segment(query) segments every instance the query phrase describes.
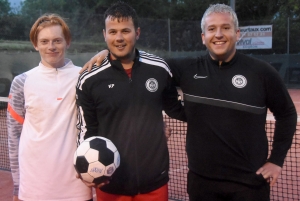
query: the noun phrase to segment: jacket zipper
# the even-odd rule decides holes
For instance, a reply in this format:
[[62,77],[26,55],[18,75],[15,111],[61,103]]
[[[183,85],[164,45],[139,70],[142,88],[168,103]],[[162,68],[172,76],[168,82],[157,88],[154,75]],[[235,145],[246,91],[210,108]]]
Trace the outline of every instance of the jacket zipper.
[[[139,173],[140,175],[138,165],[137,154],[138,156],[137,149],[137,139],[136,132],[135,130],[134,136],[135,148],[134,146],[135,154],[135,159],[136,171],[137,175],[136,173],[137,190],[137,194],[140,194],[140,191],[139,186],[140,188],[139,181]],[[133,73],[134,68],[135,64],[135,62],[132,67],[131,76],[130,78],[129,76],[129,83],[132,83]],[[126,75],[128,74],[125,71]],[[129,86],[132,87],[134,86]]]
[[58,71],[59,73],[58,68],[56,68],[56,74],[55,78],[56,82],[56,99],[58,100],[62,98],[61,96],[60,98],[60,85],[58,75]]

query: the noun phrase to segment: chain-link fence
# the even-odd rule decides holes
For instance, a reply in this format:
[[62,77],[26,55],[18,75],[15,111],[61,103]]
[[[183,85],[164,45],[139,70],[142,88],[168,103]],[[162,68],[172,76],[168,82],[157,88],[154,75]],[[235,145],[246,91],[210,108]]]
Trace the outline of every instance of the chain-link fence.
[[[201,36],[200,19],[196,21],[178,21],[166,19],[151,19],[141,18],[139,20],[142,33],[138,44],[145,49],[172,51],[201,51],[206,49],[202,43]],[[300,22],[288,18],[283,20],[275,20],[275,19],[268,21],[259,20],[255,21],[240,21],[239,26],[262,25],[272,25],[273,29],[272,38],[273,44],[271,49],[251,50],[242,50],[246,53],[257,54],[296,54],[300,53],[300,40],[297,39],[300,31]],[[104,42],[102,34],[104,26],[103,14],[77,13],[72,13],[64,12],[59,14],[66,19],[72,32],[73,41],[98,42]],[[29,16],[18,15],[4,16],[0,16],[0,20],[2,27],[0,34],[0,40],[15,40],[28,41],[29,30],[36,19],[43,13],[40,10]]]
[[[169,57],[175,57],[198,56],[206,53],[206,48],[202,43],[201,35],[200,20],[196,21],[177,21],[166,19],[156,19],[140,18],[139,23],[141,30],[141,35],[138,41],[138,48],[158,55],[164,58]],[[239,26],[268,25],[272,25],[272,48],[266,49],[237,50],[239,51],[259,58],[268,62],[277,69],[289,88],[300,88],[300,58],[298,54],[300,53],[300,41],[298,37],[300,30],[300,22],[288,19],[279,21],[274,20],[270,21],[240,21]],[[72,34],[72,42],[71,47],[68,52],[75,60],[75,64],[82,65],[89,60],[92,55],[106,47],[102,32],[104,27],[104,20],[102,14],[78,13],[58,13],[68,21]],[[15,41],[20,46],[22,42],[27,43],[29,49],[24,48],[25,54],[31,51],[35,51],[29,42],[29,31],[34,21],[43,13],[39,11],[30,16],[21,16],[15,15],[5,20],[0,33],[0,54],[5,54],[6,48],[1,48],[1,46],[9,40],[12,47]],[[10,55],[4,55],[0,62],[2,69],[0,69],[2,75],[9,74],[12,76],[6,78],[10,79],[14,76],[38,64],[26,66],[27,60],[31,56],[24,58],[21,54],[16,57],[10,53]],[[4,18],[0,16],[0,22]],[[78,63],[78,57],[82,58]],[[24,59],[20,62],[19,57]]]

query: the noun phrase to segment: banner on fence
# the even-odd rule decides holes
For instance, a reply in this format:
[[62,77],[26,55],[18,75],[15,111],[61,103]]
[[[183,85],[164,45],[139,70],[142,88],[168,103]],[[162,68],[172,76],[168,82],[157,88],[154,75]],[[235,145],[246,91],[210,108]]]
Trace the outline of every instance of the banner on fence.
[[249,26],[239,27],[240,29],[240,34],[241,36],[236,45],[237,50],[238,49],[271,49],[272,47],[272,25],[262,25],[258,26]]

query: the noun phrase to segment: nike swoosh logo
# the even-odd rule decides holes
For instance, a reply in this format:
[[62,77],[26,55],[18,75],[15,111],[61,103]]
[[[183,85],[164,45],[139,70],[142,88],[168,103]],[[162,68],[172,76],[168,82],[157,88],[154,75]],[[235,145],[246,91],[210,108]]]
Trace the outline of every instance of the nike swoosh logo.
[[194,76],[194,80],[195,79],[207,78],[207,76],[197,76],[197,74],[195,74]]

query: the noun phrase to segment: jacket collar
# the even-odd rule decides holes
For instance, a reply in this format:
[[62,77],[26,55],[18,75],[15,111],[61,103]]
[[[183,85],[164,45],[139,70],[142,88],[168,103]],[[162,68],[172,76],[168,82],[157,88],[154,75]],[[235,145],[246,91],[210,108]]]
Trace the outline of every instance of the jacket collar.
[[210,54],[205,55],[207,56],[207,60],[210,61],[211,65],[212,63],[213,65],[223,69],[228,68],[230,68],[236,61],[238,57],[239,53],[236,51],[235,55],[233,57],[229,62],[225,62],[223,61],[220,66],[219,64],[219,60],[213,60],[211,56],[210,55]]
[[[111,60],[110,53],[108,55],[108,59],[112,66],[117,68],[121,70],[123,70],[123,67],[120,60]],[[135,49],[135,54],[134,63],[137,63],[138,62],[140,57],[140,53],[139,53],[138,49]]]
[[55,72],[59,70],[59,71],[73,66],[73,64],[71,60],[67,58],[65,58],[64,61],[64,66],[57,68],[53,68],[47,67],[40,62],[38,67],[39,67],[42,72],[49,73]]

